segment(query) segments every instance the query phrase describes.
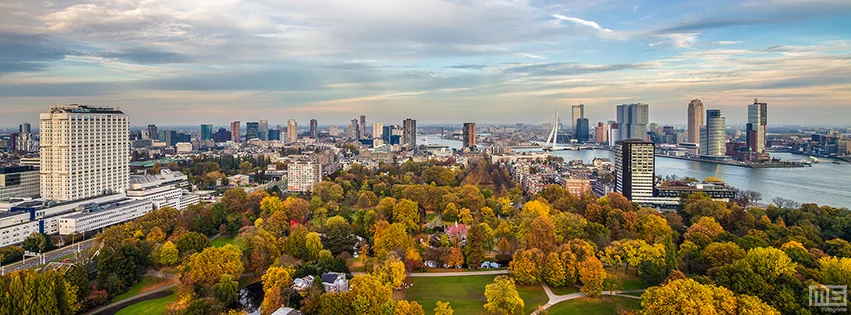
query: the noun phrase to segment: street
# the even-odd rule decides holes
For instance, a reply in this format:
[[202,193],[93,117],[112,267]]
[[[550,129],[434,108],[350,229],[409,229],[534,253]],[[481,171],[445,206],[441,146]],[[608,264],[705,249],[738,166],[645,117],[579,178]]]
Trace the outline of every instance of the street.
[[[82,252],[86,252],[92,246],[94,239],[88,239],[90,240],[81,241],[74,244],[57,249],[46,253],[45,258],[46,262],[56,261],[60,258],[73,253],[78,249]],[[36,257],[29,257],[23,261],[14,263],[4,266],[6,273],[24,269],[33,268],[39,266],[39,259]]]

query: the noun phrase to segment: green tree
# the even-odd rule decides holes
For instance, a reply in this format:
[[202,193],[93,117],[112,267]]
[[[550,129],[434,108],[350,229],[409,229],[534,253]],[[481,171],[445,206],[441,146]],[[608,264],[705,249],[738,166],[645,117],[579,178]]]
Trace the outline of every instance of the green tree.
[[32,252],[36,252],[40,253],[45,251],[48,245],[46,237],[42,233],[34,233],[31,234],[23,241],[22,246],[25,250]]
[[322,242],[319,234],[315,232],[309,232],[306,237],[305,242],[305,247],[307,251],[308,257],[313,260],[319,259],[319,253],[323,248]]
[[497,276],[492,283],[487,285],[485,289],[485,295],[487,302],[484,307],[489,312],[493,314],[521,314],[524,307],[524,302],[520,297],[517,291],[513,280],[506,276]]
[[224,305],[229,305],[233,303],[238,300],[239,284],[232,275],[228,274],[223,274],[219,280],[212,288],[212,296],[222,303]]
[[210,241],[208,237],[203,234],[195,232],[190,232],[181,236],[177,241],[176,246],[181,256],[186,256],[186,255],[202,251],[206,248],[210,246]]
[[484,244],[485,240],[484,227],[480,224],[478,225],[472,225],[468,232],[466,244],[464,248],[465,259],[469,267],[475,269],[479,268],[484,260],[485,250]]
[[419,228],[420,217],[417,202],[412,201],[407,199],[401,199],[393,206],[393,223],[399,223],[404,224],[408,230],[418,230]]
[[176,264],[180,259],[178,250],[175,244],[170,241],[166,241],[162,246],[160,250],[159,263],[167,266]]

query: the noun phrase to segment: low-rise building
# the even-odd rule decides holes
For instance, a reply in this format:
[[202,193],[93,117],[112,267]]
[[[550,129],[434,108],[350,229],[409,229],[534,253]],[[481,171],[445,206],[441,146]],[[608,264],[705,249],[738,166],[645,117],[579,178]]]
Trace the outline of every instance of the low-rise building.
[[564,188],[574,196],[578,196],[582,195],[586,193],[590,193],[592,188],[590,180],[586,179],[576,178],[568,178],[563,180],[564,184]]
[[188,190],[188,176],[182,173],[172,171],[168,169],[162,169],[158,175],[130,175],[130,188],[127,192],[127,197],[136,200],[151,200],[155,208],[172,207],[182,211],[190,205],[200,203],[200,197],[196,194],[190,194]]
[[13,167],[0,167],[0,200],[7,200],[11,198],[33,198],[39,196],[40,182],[40,176],[38,168],[31,166],[15,166]]
[[58,220],[59,230],[59,235],[66,235],[82,233],[99,229],[131,220],[139,217],[153,210],[153,202],[149,200],[135,200],[127,198],[122,200],[104,203],[93,203],[83,204],[77,213],[63,217]]
[[321,276],[323,286],[326,293],[340,293],[348,291],[348,281],[344,273],[338,273],[333,272],[327,273]]

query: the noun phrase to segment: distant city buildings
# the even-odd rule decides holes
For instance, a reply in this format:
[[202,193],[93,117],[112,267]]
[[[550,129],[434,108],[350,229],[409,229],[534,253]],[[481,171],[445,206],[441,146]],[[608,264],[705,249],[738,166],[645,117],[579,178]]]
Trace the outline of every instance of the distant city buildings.
[[362,128],[359,130],[360,134],[358,135],[358,139],[365,138],[366,138],[367,134],[366,117],[365,115],[361,115],[360,118],[360,122],[359,126]]
[[575,121],[576,126],[575,130],[574,137],[578,142],[583,143],[588,142],[590,139],[589,121],[588,118],[580,118]]
[[376,139],[382,139],[383,131],[383,124],[380,122],[374,122],[372,127],[372,131],[371,138]]
[[746,128],[747,145],[751,152],[756,153],[761,153],[765,152],[766,140],[767,110],[767,103],[759,103],[758,99],[754,99],[754,103],[748,106],[748,121]]
[[49,112],[40,114],[40,132],[41,138],[40,167],[41,197],[61,201],[76,200],[109,193],[124,192],[128,185],[129,175],[130,144],[129,137],[129,118],[118,109],[107,107],[96,107],[84,105],[51,106]]
[[32,198],[40,196],[40,178],[39,169],[32,166],[12,166],[10,167],[0,167],[0,201],[7,200],[14,197],[21,198]]
[[357,119],[352,119],[348,130],[348,138],[355,139],[360,139],[361,137],[361,129],[359,123]]
[[268,121],[266,120],[260,120],[258,123],[258,139],[262,140],[263,141],[268,141],[269,139],[268,135],[269,135]]
[[200,131],[201,139],[202,141],[207,140],[211,140],[214,138],[212,137],[213,131],[213,125],[211,124],[202,124],[201,127]]
[[288,165],[288,185],[289,191],[298,192],[310,192],[317,183],[321,182],[322,178],[322,165],[315,163],[295,162]]
[[250,141],[252,139],[260,139],[259,134],[259,122],[247,122],[246,125],[246,141]]
[[700,132],[701,128],[704,124],[704,106],[702,102],[698,99],[694,99],[689,103],[688,108],[688,118],[687,116],[688,124],[687,131],[688,135],[687,138],[687,142],[696,144],[700,142],[701,137]]
[[463,123],[463,148],[472,148],[476,147],[476,123]]
[[636,104],[625,104],[617,106],[617,122],[620,135],[616,141],[622,141],[630,139],[638,139],[647,140],[647,126],[649,118],[649,104],[638,103]]
[[217,132],[215,132],[212,136],[212,140],[216,143],[220,143],[224,142],[231,141],[232,137],[231,138],[231,133],[224,128],[219,128]]
[[721,110],[717,109],[711,109],[706,111],[706,121],[705,136],[702,134],[701,136],[703,140],[700,146],[700,149],[703,155],[715,157],[721,157],[725,156],[726,150],[725,144],[726,140],[726,120],[721,114]]
[[317,119],[311,119],[309,123],[309,137],[314,139],[318,137],[317,136],[318,123]]
[[408,118],[403,121],[403,126],[402,145],[407,149],[417,151],[416,136],[417,129],[416,124],[416,120]]
[[236,143],[240,143],[240,121],[233,121],[230,126],[231,136],[231,140]]
[[[580,104],[578,105],[573,105],[571,109],[572,109],[571,124],[573,130],[574,138],[576,138],[578,133],[579,124],[578,120],[581,119],[585,118],[584,113],[584,104]],[[586,128],[588,127],[586,124]]]
[[128,198],[136,200],[148,200],[152,202],[154,208],[168,207],[172,207],[179,210],[184,210],[190,205],[199,203],[200,199],[198,195],[189,194],[188,189],[189,185],[187,175],[164,168],[160,170],[160,174],[150,175],[131,175],[129,188],[126,193]]
[[605,123],[601,122],[598,122],[598,124],[595,128],[595,143],[600,144],[608,144],[609,140],[609,132],[608,127]]
[[292,119],[289,119],[287,123],[287,127],[288,141],[290,143],[294,143],[298,141],[298,128],[296,120]]
[[147,126],[148,133],[150,140],[156,141],[160,141],[159,136],[159,134],[157,126],[153,124],[151,124]]

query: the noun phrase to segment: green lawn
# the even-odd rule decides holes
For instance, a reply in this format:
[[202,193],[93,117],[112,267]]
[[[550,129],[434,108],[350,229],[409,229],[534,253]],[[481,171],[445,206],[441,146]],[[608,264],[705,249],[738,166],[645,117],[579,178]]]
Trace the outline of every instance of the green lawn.
[[171,288],[172,294],[162,298],[149,300],[134,304],[122,309],[115,314],[117,315],[156,315],[165,314],[167,305],[173,302],[176,298],[176,288]]
[[626,290],[645,289],[649,287],[639,276],[635,274],[635,270],[633,266],[631,269],[625,272],[622,268],[615,270],[607,268],[608,275],[614,278],[619,279],[622,285],[622,290]]
[[133,286],[126,292],[122,294],[116,296],[111,299],[108,303],[113,303],[133,297],[142,293],[144,289],[148,288],[148,289],[162,285],[168,280],[166,279],[149,276],[142,276],[141,280],[137,284]]
[[211,241],[211,246],[216,247],[223,247],[228,244],[232,244],[241,247],[240,245],[235,243],[235,239],[227,236],[220,236]]
[[561,287],[555,288],[557,287],[551,287],[551,289],[555,295],[565,295],[579,292],[579,288],[578,288],[574,286],[563,286],[565,287]]
[[605,296],[597,298],[581,298],[565,301],[552,306],[548,310],[549,315],[616,315],[619,310],[637,310],[640,304],[640,300],[613,296]]
[[[405,299],[412,301],[416,301],[421,304],[428,314],[432,314],[437,301],[449,302],[456,314],[484,314],[484,305],[487,301],[484,295],[485,286],[493,282],[495,275],[483,275],[481,276],[447,277],[422,277],[410,278],[414,286],[406,290]],[[542,287],[538,286],[517,286],[518,292],[525,303],[524,313],[528,314],[537,309],[538,305],[546,304],[547,297]]]

